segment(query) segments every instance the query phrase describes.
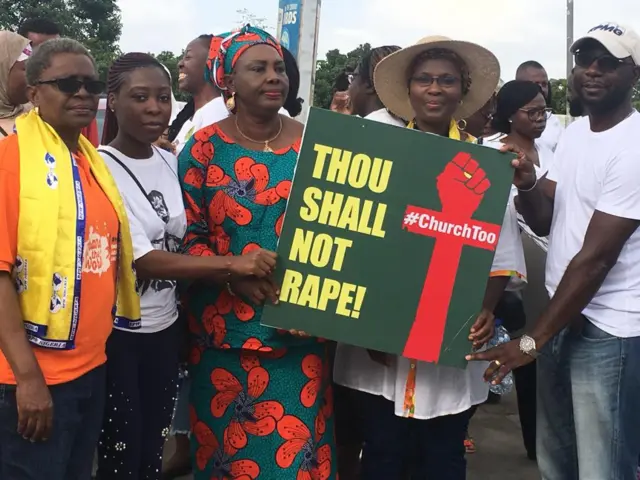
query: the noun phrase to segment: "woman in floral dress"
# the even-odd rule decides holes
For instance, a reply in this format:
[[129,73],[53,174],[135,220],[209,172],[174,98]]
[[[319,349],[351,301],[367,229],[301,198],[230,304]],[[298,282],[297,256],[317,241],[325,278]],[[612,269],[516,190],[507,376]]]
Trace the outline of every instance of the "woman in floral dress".
[[[190,359],[193,382],[191,393],[192,441],[195,479],[335,480],[335,472],[332,395],[329,386],[325,345],[317,340],[260,326],[264,301],[276,302],[280,289],[269,280],[227,278],[216,284],[195,284],[188,293],[190,328],[195,340]],[[188,222],[185,248],[190,255],[239,255],[256,248],[276,249],[302,135],[302,124],[277,113],[285,101],[289,88],[281,48],[275,39],[262,30],[246,26],[242,30],[220,36],[212,45],[209,63],[212,77],[225,94],[228,109],[235,115],[197,132],[184,148],[179,161]]]

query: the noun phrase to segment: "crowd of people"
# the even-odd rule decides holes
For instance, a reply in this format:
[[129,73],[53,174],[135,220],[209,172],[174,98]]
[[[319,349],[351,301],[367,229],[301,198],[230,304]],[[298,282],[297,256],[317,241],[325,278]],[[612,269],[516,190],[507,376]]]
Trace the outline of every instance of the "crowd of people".
[[[608,22],[596,26],[572,45],[575,67],[569,82],[571,112],[577,117],[566,130],[551,110],[549,77],[538,61],[523,62],[512,81],[502,84],[499,59],[484,46],[440,36],[428,36],[409,46],[382,46],[369,51],[352,71],[345,72],[331,107],[336,112],[513,153],[513,183],[481,309],[469,332],[469,365],[464,369],[443,366],[260,326],[264,303],[278,303],[279,286],[273,278],[277,247],[303,133],[297,61],[271,34],[252,26],[192,39],[179,63],[179,88],[191,98],[178,113],[170,73],[153,56],[135,51],[121,56],[111,65],[106,82],[100,81],[92,53],[45,20],[26,21],[18,32],[0,31],[0,327],[0,478],[13,480],[170,479],[193,473],[195,479],[358,479],[466,479],[466,456],[476,450],[468,428],[473,414],[510,372],[514,373],[524,445],[545,480],[635,480],[640,450],[640,417],[634,407],[640,393],[640,267],[635,261],[640,215],[640,150],[633,138],[640,119],[630,100],[640,76],[640,37],[632,28]],[[537,318],[526,318],[527,265],[522,229],[549,242],[545,281],[550,299]],[[498,323],[508,330],[513,340],[486,350]],[[100,142],[95,117],[102,94],[108,103]],[[163,449],[169,436],[175,436],[176,454],[163,460]]]

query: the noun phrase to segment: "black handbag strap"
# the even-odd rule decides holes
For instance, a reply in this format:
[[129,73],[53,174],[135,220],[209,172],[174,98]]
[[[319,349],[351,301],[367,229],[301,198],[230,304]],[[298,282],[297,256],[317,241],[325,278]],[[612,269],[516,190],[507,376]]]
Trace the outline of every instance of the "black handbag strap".
[[4,137],[8,137],[9,136],[7,132],[0,126],[0,135],[1,133]]
[[105,154],[112,158],[115,162],[119,164],[122,169],[129,175],[139,188],[141,192],[142,192],[144,196],[149,202],[151,205],[151,201],[146,191],[135,175],[123,162],[110,152],[106,150],[102,149],[98,149],[98,152]]

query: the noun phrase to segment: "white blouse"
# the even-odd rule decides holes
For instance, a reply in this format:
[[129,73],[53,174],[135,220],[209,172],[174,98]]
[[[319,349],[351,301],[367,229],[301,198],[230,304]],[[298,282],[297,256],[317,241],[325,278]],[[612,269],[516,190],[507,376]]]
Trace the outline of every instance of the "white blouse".
[[[415,408],[413,417],[417,419],[429,419],[464,412],[474,405],[482,403],[487,399],[489,386],[483,379],[484,372],[488,366],[487,362],[471,362],[463,369],[423,362],[416,362]],[[394,355],[391,366],[386,367],[371,360],[366,350],[362,348],[343,344],[338,344],[334,367],[334,381],[341,385],[375,395],[381,395],[395,404],[395,415],[405,416],[404,405],[406,385],[412,360]],[[511,200],[506,210],[500,237],[491,271],[493,275],[504,275],[511,273],[513,279],[519,279],[512,288],[522,288],[526,281],[526,267],[519,233],[515,208]],[[379,110],[365,118],[397,126],[405,126],[383,110]]]

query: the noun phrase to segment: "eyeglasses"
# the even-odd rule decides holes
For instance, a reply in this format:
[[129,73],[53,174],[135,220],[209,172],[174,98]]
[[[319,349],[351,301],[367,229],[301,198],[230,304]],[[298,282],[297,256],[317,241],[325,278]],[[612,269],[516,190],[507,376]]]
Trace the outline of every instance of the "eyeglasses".
[[61,92],[70,95],[76,95],[83,87],[90,95],[98,95],[104,92],[105,88],[105,83],[99,80],[89,78],[68,77],[63,78],[39,81],[35,84],[40,85],[53,85]]
[[411,81],[419,84],[420,86],[427,87],[431,86],[435,82],[441,87],[449,88],[454,86],[460,82],[460,78],[447,74],[440,76],[434,76],[427,74],[423,74],[411,78]]
[[591,51],[577,51],[574,57],[576,65],[582,68],[589,68],[593,63],[597,61],[599,69],[604,72],[613,72],[623,65],[628,65],[630,64],[609,54],[599,55]]
[[519,110],[523,112],[527,113],[529,120],[533,121],[537,121],[543,119],[548,120],[553,112],[551,108],[533,109],[528,109],[520,108]]

